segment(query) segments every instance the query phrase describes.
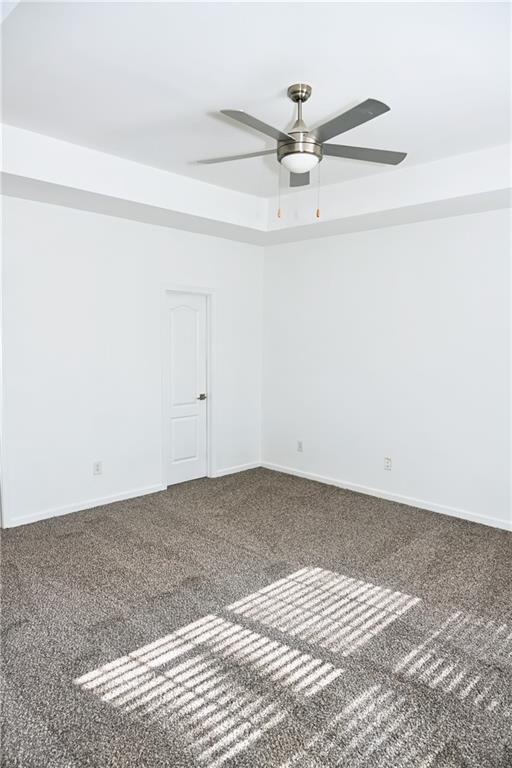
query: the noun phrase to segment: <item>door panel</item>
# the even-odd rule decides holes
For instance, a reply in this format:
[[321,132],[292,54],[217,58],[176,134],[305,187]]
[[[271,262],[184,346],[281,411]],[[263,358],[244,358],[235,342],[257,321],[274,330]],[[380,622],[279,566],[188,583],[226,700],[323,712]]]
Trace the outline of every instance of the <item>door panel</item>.
[[205,476],[207,472],[207,400],[198,400],[199,395],[206,392],[206,297],[200,294],[169,294],[169,375],[168,410],[169,418],[168,431],[169,449],[167,484],[172,484]]
[[170,314],[171,369],[172,375],[171,406],[192,405],[197,398],[198,370],[198,350],[199,312],[193,307],[183,305],[176,307],[171,307]]
[[172,452],[172,461],[180,461],[194,459],[198,458],[198,443],[197,416],[184,416],[173,419],[172,427],[173,431]]

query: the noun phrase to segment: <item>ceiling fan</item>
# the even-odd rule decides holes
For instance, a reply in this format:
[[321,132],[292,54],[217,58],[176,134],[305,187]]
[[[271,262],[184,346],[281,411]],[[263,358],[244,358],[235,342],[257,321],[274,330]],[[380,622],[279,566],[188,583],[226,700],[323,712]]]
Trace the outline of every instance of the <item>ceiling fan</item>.
[[324,155],[394,165],[398,164],[406,157],[406,153],[325,143],[332,138],[389,111],[390,107],[374,98],[367,100],[310,131],[302,118],[302,104],[308,100],[311,95],[312,89],[310,85],[298,83],[290,86],[287,92],[288,97],[297,104],[297,119],[289,132],[284,132],[269,125],[241,110],[221,110],[221,113],[270,137],[277,141],[277,149],[267,150],[231,156],[201,160],[200,163],[209,164],[269,155],[277,153],[277,159],[290,173],[290,187],[307,186],[310,182],[310,172],[322,159]]

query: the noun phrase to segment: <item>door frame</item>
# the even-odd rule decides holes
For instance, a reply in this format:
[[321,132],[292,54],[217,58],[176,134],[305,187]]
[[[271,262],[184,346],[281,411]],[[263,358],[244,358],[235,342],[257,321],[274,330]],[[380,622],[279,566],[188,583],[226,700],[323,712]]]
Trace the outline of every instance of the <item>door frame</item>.
[[171,285],[165,285],[161,294],[161,365],[162,429],[162,484],[165,488],[169,487],[167,480],[167,469],[170,456],[170,441],[167,427],[170,414],[168,402],[168,394],[170,383],[169,346],[170,348],[169,307],[169,294],[193,294],[204,296],[206,300],[206,389],[207,393],[206,410],[206,453],[207,477],[215,477],[215,447],[213,423],[213,416],[215,400],[212,394],[212,386],[214,366],[214,357],[213,353],[215,292],[211,289],[197,286]]

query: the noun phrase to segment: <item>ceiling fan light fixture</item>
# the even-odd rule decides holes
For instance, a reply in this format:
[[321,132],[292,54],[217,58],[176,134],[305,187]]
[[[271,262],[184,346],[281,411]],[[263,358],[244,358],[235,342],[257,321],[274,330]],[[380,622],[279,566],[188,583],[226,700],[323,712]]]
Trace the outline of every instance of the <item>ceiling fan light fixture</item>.
[[282,164],[290,173],[301,174],[309,172],[315,168],[319,161],[319,157],[315,154],[308,152],[293,152],[282,157],[281,162]]
[[330,139],[367,122],[389,111],[389,106],[375,99],[368,99],[331,119],[310,131],[302,118],[302,105],[310,98],[312,90],[310,85],[303,83],[295,83],[288,88],[287,95],[297,106],[297,118],[291,128],[286,132],[267,124],[242,110],[221,110],[222,114],[275,140],[277,144],[276,150],[269,149],[233,156],[213,158],[198,161],[205,164],[224,162],[272,154],[276,151],[277,159],[290,173],[290,187],[301,187],[310,185],[310,173],[325,156],[337,157],[396,166],[405,159],[407,153],[362,147],[348,146],[327,143]]

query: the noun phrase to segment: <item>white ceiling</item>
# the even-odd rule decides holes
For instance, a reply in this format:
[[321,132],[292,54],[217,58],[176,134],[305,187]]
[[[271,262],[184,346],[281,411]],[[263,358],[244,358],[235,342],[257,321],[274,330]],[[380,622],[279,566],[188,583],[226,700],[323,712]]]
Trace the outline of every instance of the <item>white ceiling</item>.
[[[291,124],[294,106],[285,96],[288,84],[298,81],[310,82],[314,92],[303,112],[311,127],[371,96],[389,104],[392,111],[331,141],[409,152],[405,163],[416,164],[509,141],[510,79],[509,5],[505,3],[362,3],[20,3],[3,23],[3,122],[233,189],[264,196],[276,195],[279,167],[273,156],[211,166],[196,165],[195,159],[273,148],[272,140],[215,113],[222,108],[242,108],[281,129]],[[392,168],[327,157],[321,164],[322,185],[377,173],[394,173]]]

